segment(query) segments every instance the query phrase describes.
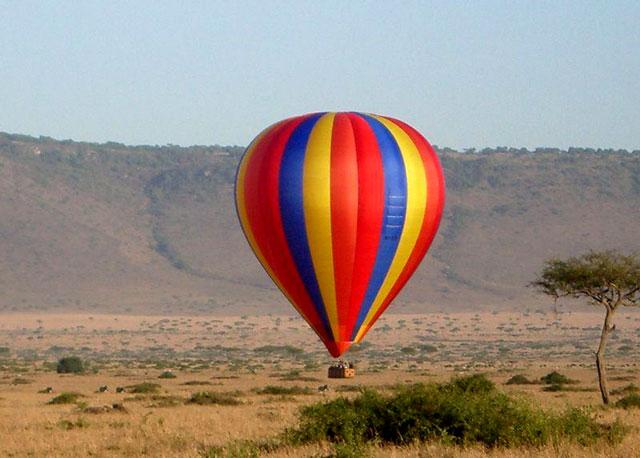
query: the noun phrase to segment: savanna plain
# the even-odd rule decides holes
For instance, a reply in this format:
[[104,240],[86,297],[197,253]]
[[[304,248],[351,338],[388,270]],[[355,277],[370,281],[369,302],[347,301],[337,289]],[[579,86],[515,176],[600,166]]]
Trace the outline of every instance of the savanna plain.
[[[297,317],[285,315],[241,316],[163,316],[6,313],[0,316],[0,455],[5,456],[316,456],[411,456],[438,457],[591,456],[624,457],[640,456],[640,408],[625,408],[617,401],[637,391],[640,384],[639,348],[640,314],[625,311],[617,317],[617,327],[608,348],[608,366],[612,403],[605,408],[601,403],[593,354],[599,338],[601,314],[540,308],[514,312],[496,311],[391,315],[382,317],[363,342],[346,355],[359,371],[354,379],[328,379],[325,372],[332,361],[311,330]],[[502,439],[458,440],[455,436],[435,435],[429,440],[384,441],[372,440],[356,445],[341,442],[342,437],[330,424],[325,440],[308,440],[310,419],[322,417],[321,406],[340,406],[341,399],[388,399],[416,386],[430,387],[439,392],[470,381],[483,383],[500,396],[505,394],[516,402],[560,417],[574,406],[587,418],[603,431],[586,440],[565,434],[540,443],[500,443]],[[58,361],[71,355],[81,359],[82,374],[58,373]],[[297,441],[285,439],[297,435]]]

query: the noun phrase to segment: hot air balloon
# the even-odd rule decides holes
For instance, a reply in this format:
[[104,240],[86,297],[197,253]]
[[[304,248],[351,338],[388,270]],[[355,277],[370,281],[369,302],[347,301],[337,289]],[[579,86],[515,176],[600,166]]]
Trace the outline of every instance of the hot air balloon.
[[439,161],[432,147],[423,136],[407,124],[389,117],[351,112],[308,114],[287,119],[270,126],[257,136],[246,150],[238,169],[236,180],[236,206],[240,222],[250,246],[268,274],[322,341],[332,356],[339,357],[354,343],[361,340],[410,278],[425,255],[437,231],[444,206],[444,179]]

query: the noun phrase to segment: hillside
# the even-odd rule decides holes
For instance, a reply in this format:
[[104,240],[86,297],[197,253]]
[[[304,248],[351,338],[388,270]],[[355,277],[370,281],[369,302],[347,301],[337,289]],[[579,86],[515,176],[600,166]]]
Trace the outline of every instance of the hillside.
[[[238,226],[233,203],[233,178],[243,148],[212,146],[127,146],[116,143],[97,144],[0,134],[0,310],[71,310],[175,313],[212,312],[216,313],[279,312],[290,310],[252,255]],[[446,148],[440,152],[449,191],[443,224],[429,255],[396,303],[395,310],[410,311],[451,308],[458,309],[535,306],[545,302],[526,287],[545,258],[575,254],[591,248],[640,249],[640,152],[575,150],[561,151],[550,149],[532,151],[500,149],[461,153]]]

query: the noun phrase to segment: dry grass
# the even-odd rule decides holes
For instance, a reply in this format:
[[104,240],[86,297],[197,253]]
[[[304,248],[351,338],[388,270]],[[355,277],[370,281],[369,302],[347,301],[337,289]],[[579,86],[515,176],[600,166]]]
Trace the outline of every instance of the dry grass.
[[[42,317],[40,339],[27,339],[33,332],[26,321],[22,332],[0,315],[0,346],[10,346],[11,357],[0,361],[0,456],[120,456],[197,457],[206,446],[223,445],[233,440],[270,438],[295,423],[300,405],[357,393],[357,386],[388,389],[397,384],[440,381],[462,373],[484,372],[505,392],[528,397],[550,409],[561,409],[568,405],[591,405],[601,422],[612,422],[617,418],[636,429],[617,446],[602,444],[588,450],[572,444],[520,450],[486,450],[482,448],[458,448],[436,444],[368,449],[373,456],[422,457],[636,457],[640,448],[640,409],[601,409],[598,391],[586,391],[597,387],[589,349],[569,351],[569,340],[591,343],[589,331],[581,330],[596,324],[596,317],[572,315],[561,317],[561,325],[550,325],[557,317],[539,314],[484,314],[478,317],[471,313],[414,316],[400,315],[386,317],[380,326],[388,325],[393,331],[374,331],[369,340],[372,344],[351,356],[358,361],[359,375],[353,380],[327,380],[325,371],[330,360],[321,350],[309,345],[309,333],[298,321],[283,317],[243,318],[171,317],[161,323],[172,331],[158,330],[162,318],[105,316],[94,320],[80,317],[79,324],[86,327],[63,333],[61,317]],[[582,391],[544,392],[541,385],[504,385],[511,375],[522,374],[535,381],[554,369],[577,381]],[[612,389],[640,383],[637,354],[617,355],[612,351],[610,367]],[[58,357],[48,349],[55,346],[76,348],[89,363],[90,370],[84,375],[57,375],[50,365]],[[280,329],[279,341],[306,349],[302,356],[253,353],[260,327]],[[236,393],[240,405],[199,405],[186,402],[195,392]],[[330,447],[322,444],[295,448],[285,446],[271,455],[282,457],[316,456],[329,453]],[[311,394],[304,396],[264,396],[258,390],[271,385],[306,388]],[[115,388],[137,385],[149,381],[159,384],[158,394],[115,393]],[[210,359],[196,350],[212,332],[227,331],[215,336],[217,344],[228,349],[212,351]],[[629,339],[638,348],[635,315],[623,324],[618,340]],[[50,405],[46,402],[63,392],[82,393],[76,404]],[[423,344],[425,334],[438,351],[413,354],[399,348]],[[234,323],[239,321],[258,330],[248,339],[240,339]],[[280,380],[284,374],[297,372],[310,381]],[[122,355],[119,341],[127,341],[132,354]],[[171,370],[176,378],[157,378],[165,370]],[[317,387],[326,383],[332,388],[326,393],[319,393]],[[127,411],[102,408],[122,403]],[[155,353],[147,348],[153,345],[166,349]],[[32,383],[11,383],[19,376]],[[525,329],[547,324],[545,331]],[[265,331],[267,343],[279,343]],[[104,384],[110,388],[105,394],[96,391]],[[54,393],[37,393],[50,385]],[[516,330],[506,333],[498,328],[507,326]],[[519,339],[509,334],[521,332]],[[26,359],[27,350],[35,357]]]

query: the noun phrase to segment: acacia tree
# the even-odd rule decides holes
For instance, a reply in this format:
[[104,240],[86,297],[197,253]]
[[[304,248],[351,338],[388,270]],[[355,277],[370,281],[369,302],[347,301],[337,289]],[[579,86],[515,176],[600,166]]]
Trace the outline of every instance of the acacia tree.
[[566,260],[552,259],[546,262],[537,280],[532,283],[542,292],[557,299],[564,297],[570,297],[587,300],[590,304],[605,307],[604,321],[596,356],[596,363],[600,390],[604,404],[609,402],[604,356],[608,337],[615,329],[613,318],[616,311],[620,306],[633,306],[640,305],[640,259],[637,254],[627,255],[614,251],[592,252],[577,257],[573,257]]

